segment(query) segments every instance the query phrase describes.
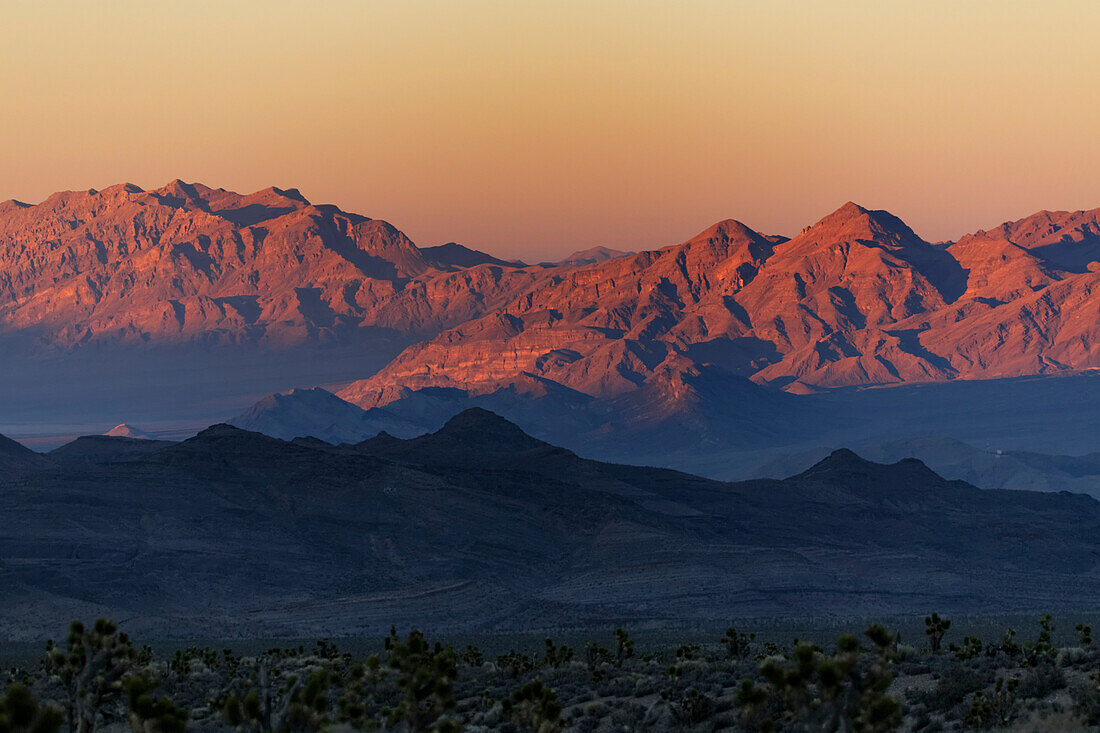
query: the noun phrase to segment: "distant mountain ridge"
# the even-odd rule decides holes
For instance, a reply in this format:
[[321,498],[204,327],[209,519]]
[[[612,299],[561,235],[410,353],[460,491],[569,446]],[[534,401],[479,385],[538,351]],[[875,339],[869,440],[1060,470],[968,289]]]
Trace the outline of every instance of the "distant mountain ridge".
[[[1100,265],[1078,266],[1091,259],[1099,210],[1071,215],[1040,213],[1009,226],[1007,236],[1019,236],[1027,247],[976,235],[949,246],[928,244],[895,216],[849,203],[789,240],[768,238],[733,220],[722,222],[680,245],[566,272],[496,310],[408,348],[378,374],[345,388],[339,396],[365,407],[379,407],[395,399],[394,388],[446,387],[488,394],[529,374],[595,397],[613,397],[645,387],[675,392],[672,381],[705,367],[796,393],[844,385],[913,383],[1057,373],[1100,368],[1100,270]],[[1056,222],[1044,240],[1060,241],[1058,256],[1024,236],[1035,227],[1031,219]],[[1064,221],[1071,231],[1062,233],[1056,223]]]
[[642,620],[708,626],[759,616],[824,618],[939,611],[988,613],[1091,608],[1100,590],[1100,503],[1081,495],[983,490],[941,478],[917,460],[878,465],[842,449],[789,479],[723,483],[673,471],[595,462],[530,436],[488,410],[460,412],[434,433],[407,440],[381,435],[355,445],[334,446],[314,439],[285,441],[221,424],[175,445],[97,435],[94,442],[137,450],[67,461],[45,456],[42,467],[5,482],[0,501],[4,519],[0,638],[40,639],[68,620],[98,614],[128,619],[128,628],[149,638],[298,637],[377,634],[394,625],[442,631],[507,631],[628,624]]
[[1073,373],[1100,367],[1100,210],[1040,213],[943,244],[926,243],[896,216],[849,202],[792,238],[762,234],[735,219],[720,221],[682,244],[634,254],[605,250],[578,253],[589,265],[524,266],[454,244],[420,249],[390,223],[310,202],[296,189],[271,188],[246,195],[175,180],[151,192],[128,184],[97,191],[59,193],[34,206],[11,201],[0,204],[0,338],[28,340],[52,351],[131,344],[138,348],[170,344],[192,349],[261,347],[294,351],[292,383],[310,385],[310,360],[317,347],[342,351],[339,379],[358,378],[337,396],[365,408],[380,408],[424,389],[458,390],[470,399],[506,392],[534,400],[552,392],[612,416],[633,411],[650,421],[695,421],[719,382],[745,396],[744,379],[768,391],[807,393],[840,386],[905,384]]
[[635,254],[635,251],[627,251],[619,250],[602,246],[597,246],[586,249],[575,251],[555,264],[584,266],[619,258]]
[[[57,193],[34,206],[8,200],[0,209],[0,334],[32,332],[40,342],[65,347],[91,343],[260,343],[284,347],[302,343],[353,340],[365,329],[393,329],[409,337],[461,322],[495,303],[489,294],[501,276],[500,270],[469,275],[439,250],[427,255],[389,223],[309,202],[295,189],[270,188],[246,195],[177,180],[150,192],[128,183],[98,191]],[[468,256],[496,263],[495,258],[460,247]],[[520,268],[514,277],[530,281]]]

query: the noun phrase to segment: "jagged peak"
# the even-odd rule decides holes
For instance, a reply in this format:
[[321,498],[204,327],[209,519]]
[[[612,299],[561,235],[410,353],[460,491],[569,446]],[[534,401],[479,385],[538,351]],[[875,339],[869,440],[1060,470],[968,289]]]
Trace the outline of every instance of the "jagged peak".
[[137,428],[126,423],[122,423],[105,432],[102,436],[113,437],[120,437],[147,440],[153,439],[153,436]]
[[872,210],[850,201],[801,232],[793,241],[869,241],[896,246],[900,245],[925,244],[903,220],[886,210]]
[[307,205],[311,203],[300,191],[298,188],[281,189],[273,186],[268,189],[264,189],[264,192],[269,191],[284,198],[295,200]]
[[1050,243],[1068,238],[1074,240],[1074,233],[1082,233],[1088,236],[1095,236],[1095,231],[1100,223],[1100,208],[1085,210],[1040,210],[1028,216],[1016,220],[1006,221],[990,230],[979,230],[969,237],[990,237],[1003,238],[1025,247]]
[[864,215],[870,213],[870,210],[858,204],[853,201],[849,200],[835,210],[831,216],[843,218],[852,218]]
[[705,241],[710,239],[735,240],[744,240],[766,242],[768,241],[766,237],[739,220],[730,218],[716,222],[690,239],[689,242]]
[[869,220],[878,223],[900,223],[905,226],[898,217],[885,210],[876,210],[868,209],[852,201],[848,201],[837,209],[817,222],[814,227],[826,224],[836,225]]

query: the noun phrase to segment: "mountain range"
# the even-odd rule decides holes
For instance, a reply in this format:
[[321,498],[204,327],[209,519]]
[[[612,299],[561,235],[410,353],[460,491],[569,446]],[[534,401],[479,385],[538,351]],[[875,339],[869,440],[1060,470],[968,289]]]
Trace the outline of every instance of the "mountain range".
[[218,424],[179,444],[97,435],[37,458],[0,440],[0,455],[34,461],[0,487],[5,529],[0,538],[0,638],[40,639],[71,619],[109,615],[149,638],[298,637],[379,633],[393,624],[442,631],[484,631],[639,624],[713,626],[757,616],[834,618],[939,612],[1053,611],[1091,607],[1100,588],[1097,560],[1100,502],[1079,494],[981,490],[963,482],[945,480],[913,458],[883,466],[841,449],[791,478],[725,483],[668,470],[596,462],[532,437],[486,410],[468,409],[436,431],[407,440],[383,434],[359,443],[338,446],[313,438],[286,441]]
[[[406,435],[438,427],[442,418],[473,404],[495,409],[525,426],[542,419],[552,436],[576,434],[608,445],[608,456],[639,435],[664,450],[818,430],[837,420],[786,398],[842,388],[943,383],[1085,374],[1100,367],[1100,211],[1044,212],[942,243],[927,243],[894,215],[848,203],[791,238],[761,233],[736,220],[721,221],[681,244],[632,254],[595,247],[555,264],[514,263],[453,243],[420,249],[388,222],[309,202],[298,190],[272,188],[246,195],[178,181],[148,192],[128,183],[97,191],[59,193],[34,206],[10,200],[0,205],[0,342],[4,347],[0,399],[24,421],[36,410],[87,410],[93,398],[134,406],[171,402],[161,413],[130,415],[141,423],[228,414],[265,393],[330,385],[341,399],[375,413],[367,427],[385,424]],[[80,380],[115,385],[89,392]]]

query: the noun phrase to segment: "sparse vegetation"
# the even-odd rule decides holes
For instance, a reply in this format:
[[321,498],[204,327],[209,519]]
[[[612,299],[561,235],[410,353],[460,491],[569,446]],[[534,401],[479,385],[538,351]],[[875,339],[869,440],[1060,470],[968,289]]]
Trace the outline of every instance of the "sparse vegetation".
[[943,638],[946,632],[950,627],[951,621],[941,617],[935,612],[925,618],[925,633],[928,637],[932,653],[938,653],[941,647]]
[[101,619],[90,627],[74,622],[63,648],[51,642],[38,668],[9,668],[0,678],[0,733],[53,733],[60,731],[130,730],[139,733],[178,733],[185,730],[307,733],[311,731],[505,731],[533,733],[639,731],[847,731],[856,732],[1021,729],[1087,729],[1100,725],[1100,650],[1091,646],[1091,630],[1082,621],[1059,637],[1053,616],[1043,615],[1020,640],[1010,627],[998,642],[986,643],[970,632],[958,642],[940,646],[950,623],[934,613],[923,626],[931,643],[924,651],[898,643],[898,632],[874,623],[859,636],[843,633],[832,643],[799,638],[786,643],[729,628],[722,634],[653,646],[622,628],[589,637],[582,655],[555,639],[488,643],[492,656],[470,643],[460,652],[415,630],[401,637],[394,628],[369,654],[351,654],[330,640],[238,656],[233,650],[191,646],[158,659],[148,647],[138,648],[114,623]]

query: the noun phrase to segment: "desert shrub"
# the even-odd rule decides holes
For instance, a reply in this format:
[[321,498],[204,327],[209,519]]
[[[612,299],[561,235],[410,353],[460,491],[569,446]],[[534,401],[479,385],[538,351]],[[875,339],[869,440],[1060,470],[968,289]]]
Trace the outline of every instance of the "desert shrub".
[[999,727],[1008,723],[1019,682],[1016,678],[1005,678],[999,677],[996,681],[992,692],[988,696],[982,692],[975,692],[971,705],[964,717],[964,722],[972,728]]
[[14,683],[7,686],[4,695],[0,697],[0,733],[57,733],[64,720],[64,712],[56,706],[48,703],[40,703],[36,696],[25,685]]
[[583,712],[585,716],[599,719],[608,713],[608,707],[602,702],[594,701],[584,706]]
[[965,636],[961,646],[955,645],[954,643],[950,644],[949,649],[958,659],[963,660],[971,659],[980,655],[983,650],[983,645],[979,637],[973,636]]
[[131,728],[136,733],[182,733],[186,731],[189,714],[187,710],[176,705],[167,696],[161,695],[153,696],[153,690],[159,683],[148,674],[134,674],[124,679],[124,684],[128,705]]
[[716,702],[696,688],[692,687],[670,702],[670,708],[675,719],[682,723],[690,725],[696,725],[709,719],[716,708]]
[[502,710],[504,715],[522,730],[532,733],[556,733],[561,730],[561,718],[562,708],[554,691],[538,680],[525,684],[513,692],[511,697],[502,700]]
[[1091,726],[1100,725],[1100,671],[1091,673],[1086,679],[1077,681],[1071,688],[1071,697],[1073,701],[1073,710],[1083,721]]
[[605,677],[597,686],[597,692],[603,697],[626,697],[631,695],[635,687],[635,682],[633,677],[629,675],[617,675]]
[[612,710],[609,716],[609,720],[615,730],[643,730],[642,724],[645,719],[646,711],[646,707],[635,702],[631,701],[624,701]]
[[928,690],[914,690],[906,696],[911,703],[924,705],[933,713],[944,713],[961,704],[966,697],[984,689],[994,682],[994,672],[980,665],[953,660],[939,672],[934,686]]
[[1055,659],[1058,666],[1064,668],[1071,668],[1087,664],[1089,660],[1089,655],[1088,650],[1080,647],[1066,647],[1059,650]]
[[1021,699],[1043,699],[1053,692],[1066,688],[1065,676],[1052,657],[1045,655],[1038,658],[1023,675],[1019,682],[1018,694]]

